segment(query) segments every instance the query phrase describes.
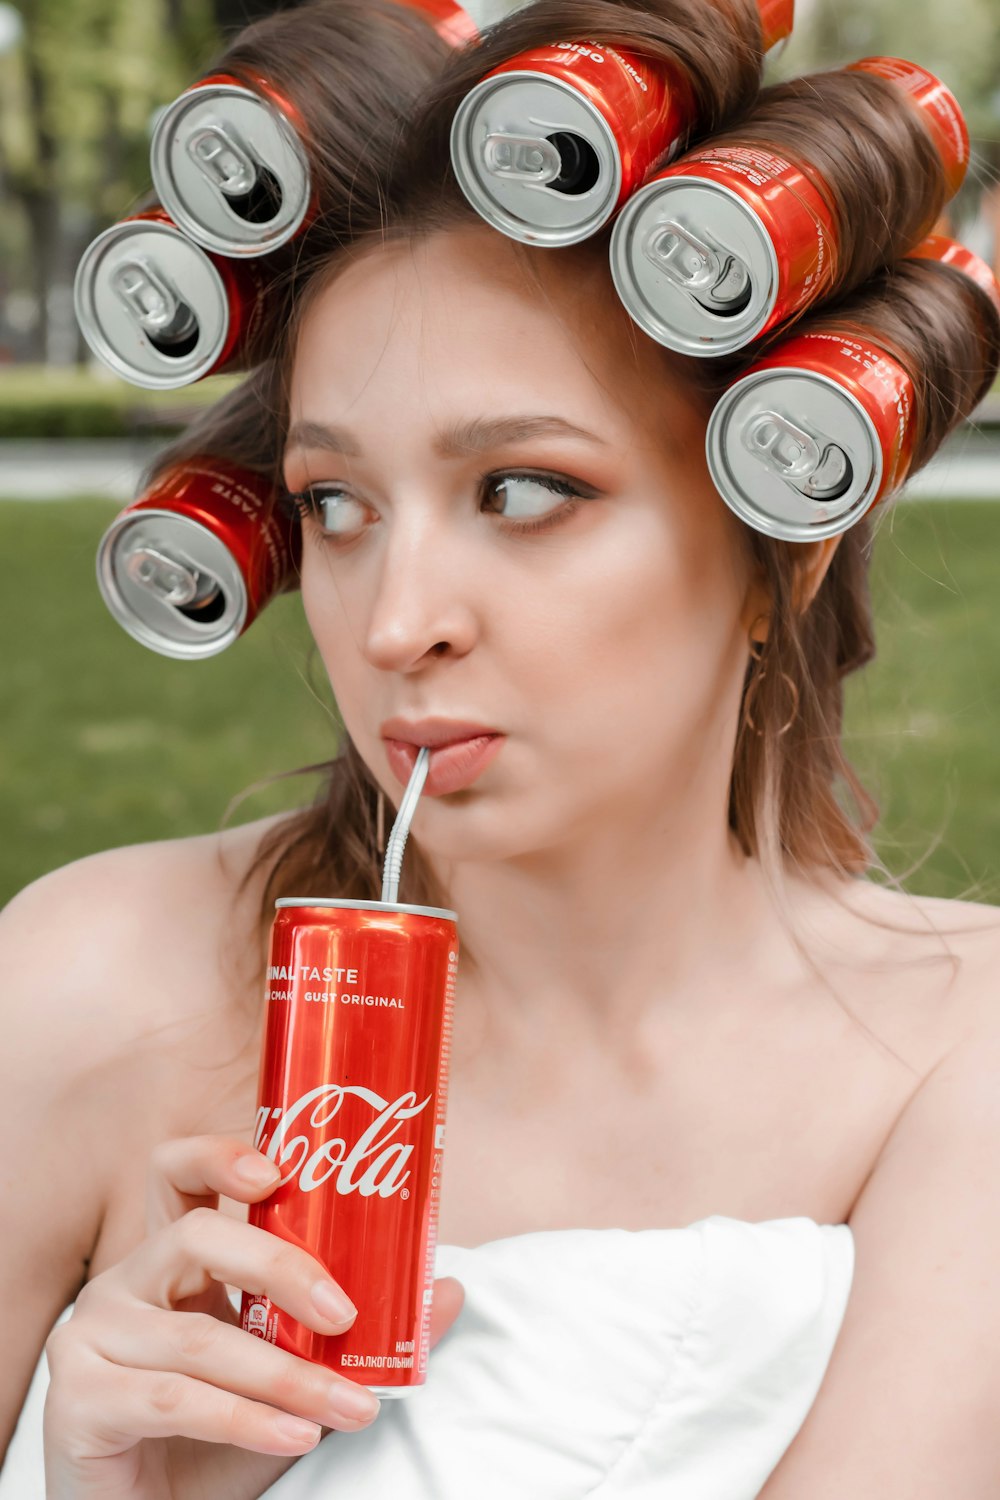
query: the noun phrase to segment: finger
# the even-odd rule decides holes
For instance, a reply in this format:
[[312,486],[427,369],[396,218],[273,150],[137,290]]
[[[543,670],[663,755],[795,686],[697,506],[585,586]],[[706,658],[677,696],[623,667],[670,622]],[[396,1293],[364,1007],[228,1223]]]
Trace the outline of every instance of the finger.
[[146,1438],[185,1437],[208,1442],[228,1444],[256,1452],[278,1454],[304,1453],[316,1445],[322,1432],[320,1426],[267,1404],[255,1402],[176,1372],[156,1372],[132,1369],[101,1363],[84,1393],[74,1392],[71,1402],[57,1392],[47,1405],[45,1417],[47,1428],[60,1434],[60,1442],[71,1441],[77,1456],[94,1459],[112,1456]]
[[217,1208],[220,1192],[240,1202],[257,1202],[275,1187],[280,1177],[279,1169],[262,1154],[235,1137],[202,1135],[172,1139],[158,1144],[151,1154],[147,1179],[146,1202],[146,1230],[151,1235],[196,1207]]
[[90,1338],[93,1350],[117,1366],[150,1371],[173,1372],[201,1380],[214,1387],[261,1402],[328,1427],[351,1431],[370,1424],[379,1410],[379,1400],[356,1381],[280,1348],[206,1314],[173,1312],[144,1308],[129,1318],[110,1321]]
[[216,1281],[256,1295],[265,1296],[296,1320],[321,1333],[341,1332],[354,1320],[357,1311],[349,1297],[329,1275],[320,1261],[304,1250],[263,1229],[203,1207],[191,1211],[133,1250],[114,1270],[117,1283],[140,1302],[171,1310],[175,1303],[203,1294]]

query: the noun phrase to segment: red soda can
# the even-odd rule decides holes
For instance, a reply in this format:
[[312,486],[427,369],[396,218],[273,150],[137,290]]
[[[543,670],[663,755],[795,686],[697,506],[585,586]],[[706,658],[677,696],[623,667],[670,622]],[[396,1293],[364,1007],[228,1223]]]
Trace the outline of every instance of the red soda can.
[[633,193],[654,161],[677,152],[696,118],[693,92],[681,65],[668,66],[592,41],[562,41],[526,51],[492,70],[465,97],[455,114],[451,132],[451,158],[456,177],[467,198],[486,221],[509,237],[531,245],[560,246],[581,242],[600,228]]
[[963,273],[985,292],[1000,317],[1000,287],[992,271],[985,261],[965,246],[950,237],[941,235],[932,235],[925,238],[906,258],[936,261]]
[[150,490],[116,517],[99,544],[96,568],[100,590],[111,613],[133,638],[160,654],[180,659],[198,659],[218,654],[245,631],[274,595],[298,588],[301,536],[297,521],[276,505],[272,484],[254,472],[205,456],[162,474]]
[[150,389],[173,389],[193,383],[208,375],[240,367],[259,329],[267,291],[266,280],[257,268],[241,265],[209,253],[191,241],[163,209],[153,209],[115,224],[94,239],[81,257],[73,287],[76,318],[91,349],[104,363],[130,383]]
[[617,220],[611,238],[610,263],[616,290],[632,319],[660,344],[690,356],[719,356],[734,352],[826,294],[837,273],[839,240],[829,192],[818,173],[756,146],[722,146],[697,150],[656,175],[633,196]]
[[442,909],[363,900],[279,900],[271,937],[267,976],[267,1002],[254,1145],[281,1169],[281,1180],[267,1201],[250,1206],[249,1221],[306,1250],[319,1259],[358,1307],[358,1318],[347,1332],[327,1337],[299,1323],[264,1296],[243,1294],[242,1328],[365,1385],[380,1398],[404,1396],[426,1380],[458,946],[456,913]]
[[753,528],[768,535],[792,541],[813,541],[844,532],[880,501],[895,492],[908,476],[915,442],[915,392],[911,377],[890,351],[879,346],[865,329],[845,326],[843,330],[800,333],[777,346],[726,391],[711,414],[706,441],[708,465],[717,489],[729,507]]
[[970,145],[968,128],[962,111],[954,95],[940,79],[916,64],[902,59],[886,57],[870,57],[850,65],[845,71],[862,71],[887,79],[903,91],[918,108],[933,137],[945,171],[949,198],[953,197],[963,183],[969,165]]
[[308,133],[305,121],[295,105],[260,74],[247,72],[246,77],[214,72],[190,87],[161,112],[152,137],[150,159],[153,182],[159,199],[190,238],[221,256],[242,258],[266,255],[296,236],[317,212],[306,149]]

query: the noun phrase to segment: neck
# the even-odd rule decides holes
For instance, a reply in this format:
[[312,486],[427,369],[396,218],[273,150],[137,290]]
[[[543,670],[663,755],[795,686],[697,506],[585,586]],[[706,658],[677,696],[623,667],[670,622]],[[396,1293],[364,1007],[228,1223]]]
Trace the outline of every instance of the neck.
[[630,1050],[653,1019],[691,1003],[703,1011],[705,990],[738,994],[802,963],[779,921],[758,862],[744,857],[724,819],[707,838],[703,807],[677,808],[672,817],[647,815],[641,828],[604,823],[598,834],[506,861],[452,865],[447,882],[449,901],[459,916],[459,937],[475,957],[475,968],[459,981],[461,994],[487,1011],[491,1041],[517,1049],[537,1035],[558,1032],[602,1046]]

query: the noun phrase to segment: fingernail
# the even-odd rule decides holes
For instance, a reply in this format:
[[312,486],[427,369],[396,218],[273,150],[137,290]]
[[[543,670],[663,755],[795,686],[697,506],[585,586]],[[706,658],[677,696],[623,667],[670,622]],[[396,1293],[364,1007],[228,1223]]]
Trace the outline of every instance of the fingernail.
[[280,1175],[279,1169],[271,1162],[259,1154],[242,1156],[234,1164],[235,1174],[244,1181],[254,1186],[262,1186],[271,1182]]
[[275,1429],[282,1437],[290,1440],[299,1445],[314,1445],[319,1439],[321,1432],[321,1427],[314,1423],[288,1415],[283,1414],[273,1418],[273,1425]]
[[356,1319],[357,1309],[347,1296],[336,1288],[331,1282],[320,1280],[313,1285],[311,1293],[314,1306],[324,1319],[339,1324],[345,1324]]
[[331,1389],[330,1396],[333,1411],[354,1420],[373,1420],[380,1410],[381,1403],[370,1391],[359,1385],[342,1381]]

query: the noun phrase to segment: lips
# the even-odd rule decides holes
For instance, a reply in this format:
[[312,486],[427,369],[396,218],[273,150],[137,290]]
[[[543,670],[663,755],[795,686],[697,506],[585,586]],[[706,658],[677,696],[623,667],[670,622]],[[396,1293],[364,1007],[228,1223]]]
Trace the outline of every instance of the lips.
[[[426,796],[444,795],[467,788],[496,757],[502,748],[507,736],[487,731],[433,747],[424,792]],[[418,744],[386,737],[386,750],[390,769],[402,785],[406,785],[414,767],[419,749]]]

